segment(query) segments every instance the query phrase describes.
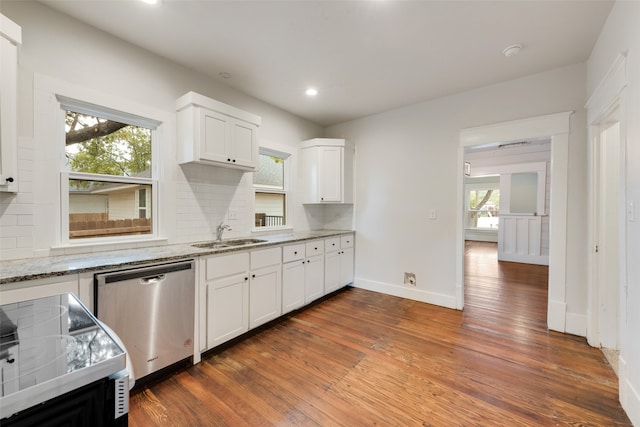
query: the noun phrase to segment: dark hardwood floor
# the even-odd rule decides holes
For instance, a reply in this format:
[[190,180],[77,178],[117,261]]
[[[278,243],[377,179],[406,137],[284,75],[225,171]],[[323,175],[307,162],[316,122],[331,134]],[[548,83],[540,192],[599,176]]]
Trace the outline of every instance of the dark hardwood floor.
[[618,402],[617,378],[599,350],[589,347],[583,338],[551,332],[546,329],[547,267],[497,262],[490,245],[476,244],[466,247],[465,308],[462,312],[358,289],[350,288],[216,354],[160,383],[144,388],[131,397],[129,420],[130,426],[455,426],[631,426]]

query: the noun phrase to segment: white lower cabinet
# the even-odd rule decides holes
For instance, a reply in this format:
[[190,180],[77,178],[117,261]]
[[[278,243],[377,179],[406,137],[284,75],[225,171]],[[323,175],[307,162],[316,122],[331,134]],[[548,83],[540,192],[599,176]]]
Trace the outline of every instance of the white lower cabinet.
[[238,275],[214,280],[207,285],[207,348],[212,348],[242,334],[248,330],[248,316],[249,286],[247,272]]
[[354,250],[353,245],[354,235],[348,235],[346,236],[331,238],[325,240],[325,247],[327,252],[325,254],[324,279],[324,293],[327,294],[332,292],[345,286],[353,281],[354,271]]
[[321,239],[303,244],[290,245],[283,247],[283,313],[287,313],[303,306],[323,296],[324,294],[324,243]]
[[284,314],[301,307],[305,304],[305,289],[304,285],[305,281],[305,265],[303,264],[304,260],[299,260],[283,264],[283,278],[282,282],[283,286],[282,295],[282,310]]
[[284,314],[300,308],[323,296],[352,282],[354,269],[353,235],[342,236],[258,250],[203,257],[200,263],[200,346],[201,351],[205,351],[241,335],[251,329],[275,319]]
[[281,247],[276,247],[257,251],[236,253],[228,255],[212,256],[204,259],[206,303],[203,317],[206,330],[206,345],[200,345],[203,350],[211,349],[281,315],[281,291],[282,287],[281,274]]
[[317,256],[310,257],[306,259],[305,268],[305,280],[304,284],[305,290],[305,305],[323,296],[324,294],[324,255],[315,255]]
[[253,328],[261,325],[280,316],[282,312],[282,303],[281,292],[282,288],[281,271],[281,250],[279,247],[253,252],[251,254],[251,272],[249,290],[249,328]]
[[243,252],[229,255],[215,256],[204,259],[206,281],[205,285],[206,305],[205,311],[206,325],[206,344],[205,349],[210,349],[248,331],[249,319],[248,313],[249,303],[249,252]]

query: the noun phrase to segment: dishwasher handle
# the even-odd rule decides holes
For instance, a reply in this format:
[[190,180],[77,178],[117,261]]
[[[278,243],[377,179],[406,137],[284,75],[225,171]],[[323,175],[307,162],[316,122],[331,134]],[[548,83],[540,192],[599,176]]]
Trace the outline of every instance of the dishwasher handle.
[[190,270],[194,269],[194,261],[189,260],[166,264],[162,264],[149,266],[127,270],[96,274],[94,282],[96,287],[97,288],[103,285],[125,281],[135,279],[151,279],[162,276],[165,276],[170,273],[186,270]]
[[141,285],[148,285],[160,283],[167,279],[167,275],[165,274],[161,274],[157,275],[143,278],[140,278],[139,281]]

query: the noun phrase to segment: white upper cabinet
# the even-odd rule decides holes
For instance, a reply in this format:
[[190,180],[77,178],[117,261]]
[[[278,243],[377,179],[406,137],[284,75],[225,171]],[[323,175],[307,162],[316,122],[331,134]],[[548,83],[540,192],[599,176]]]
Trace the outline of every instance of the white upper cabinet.
[[0,191],[9,192],[18,192],[17,169],[18,169],[17,152],[17,79],[18,49],[21,43],[21,28],[11,20],[0,14]]
[[257,132],[261,122],[261,118],[252,114],[193,92],[189,92],[177,100],[178,121],[179,163],[193,162],[240,169],[247,171],[253,171],[258,165],[258,145]]
[[321,138],[315,138],[302,143],[300,151],[300,175],[303,191],[303,203],[311,204],[334,203],[353,203],[353,174],[354,148],[352,144],[343,139]]

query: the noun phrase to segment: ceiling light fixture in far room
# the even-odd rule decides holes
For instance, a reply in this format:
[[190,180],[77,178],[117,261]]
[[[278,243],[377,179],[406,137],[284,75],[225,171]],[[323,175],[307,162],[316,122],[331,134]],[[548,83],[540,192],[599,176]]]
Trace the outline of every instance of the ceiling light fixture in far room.
[[161,2],[159,1],[161,0],[140,0],[143,2],[151,5],[155,5]]
[[317,95],[318,93],[317,89],[313,88],[308,88],[307,90],[306,88],[305,94],[310,97],[313,97]]
[[503,51],[504,56],[508,58],[511,57],[518,55],[522,47],[520,44],[514,44],[505,48]]

